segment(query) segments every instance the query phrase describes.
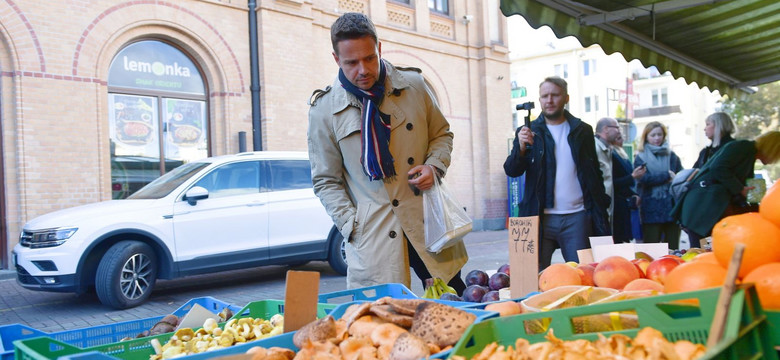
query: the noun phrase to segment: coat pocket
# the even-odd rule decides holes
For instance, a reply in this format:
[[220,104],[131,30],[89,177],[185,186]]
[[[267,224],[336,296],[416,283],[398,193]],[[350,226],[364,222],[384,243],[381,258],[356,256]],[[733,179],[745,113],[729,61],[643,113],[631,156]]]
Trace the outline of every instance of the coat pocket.
[[370,211],[371,207],[371,203],[359,202],[357,208],[356,221],[351,241],[353,245],[357,248],[361,246],[363,238],[363,233],[365,229],[369,211]]

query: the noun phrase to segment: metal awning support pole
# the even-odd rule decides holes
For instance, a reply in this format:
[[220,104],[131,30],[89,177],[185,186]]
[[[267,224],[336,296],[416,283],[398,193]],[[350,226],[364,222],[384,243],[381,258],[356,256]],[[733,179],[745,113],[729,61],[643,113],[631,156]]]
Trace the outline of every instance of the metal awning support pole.
[[256,0],[248,0],[249,14],[249,41],[250,53],[251,83],[250,88],[251,92],[252,110],[253,146],[253,151],[262,151],[262,130],[261,119],[260,92],[258,50],[257,21]]

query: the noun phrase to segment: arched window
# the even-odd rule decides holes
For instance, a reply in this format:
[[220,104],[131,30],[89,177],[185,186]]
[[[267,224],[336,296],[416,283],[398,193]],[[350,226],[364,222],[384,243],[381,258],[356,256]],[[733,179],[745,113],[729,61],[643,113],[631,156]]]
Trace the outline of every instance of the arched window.
[[209,156],[207,94],[201,72],[191,59],[180,50],[163,42],[152,39],[132,43],[122,49],[114,58],[109,69],[108,82],[108,100],[111,161],[112,197],[116,199],[125,198],[162,174],[184,163]]

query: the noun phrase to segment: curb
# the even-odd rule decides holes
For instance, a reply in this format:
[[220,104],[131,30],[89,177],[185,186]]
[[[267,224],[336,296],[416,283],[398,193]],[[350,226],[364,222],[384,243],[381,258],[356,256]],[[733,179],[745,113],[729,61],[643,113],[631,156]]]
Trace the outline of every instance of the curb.
[[16,272],[13,270],[0,270],[0,280],[16,279]]

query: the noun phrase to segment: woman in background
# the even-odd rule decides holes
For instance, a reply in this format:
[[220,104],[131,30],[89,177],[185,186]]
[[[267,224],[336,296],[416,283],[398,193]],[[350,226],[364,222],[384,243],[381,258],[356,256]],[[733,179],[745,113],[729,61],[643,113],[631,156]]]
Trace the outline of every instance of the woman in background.
[[687,230],[689,236],[703,237],[710,235],[714,225],[722,218],[738,213],[734,207],[735,199],[745,199],[747,192],[753,188],[746,186],[746,178],[753,178],[755,161],[759,160],[766,165],[774,163],[780,160],[780,131],[771,131],[757,137],[753,140],[735,140],[724,146],[714,157],[709,160],[692,181],[692,186],[675,206],[672,214]]
[[668,188],[675,174],[683,169],[679,157],[670,149],[667,137],[667,128],[659,122],[655,121],[647,124],[643,130],[634,164],[634,168],[646,167],[646,173],[637,179],[637,190],[641,198],[640,215],[642,224],[643,242],[648,243],[667,242],[670,249],[678,249],[681,230],[679,226],[670,215],[674,203]]
[[631,162],[623,147],[623,138],[621,133],[612,144],[612,171],[614,192],[613,231],[613,238],[615,243],[623,243],[627,242],[634,237],[632,233],[631,210],[636,209],[638,203],[639,197],[634,190],[635,180],[645,174],[645,168],[639,168],[633,169]]
[[729,115],[723,112],[717,112],[708,116],[705,120],[705,127],[704,131],[707,138],[711,140],[711,145],[702,149],[697,160],[693,166],[693,168],[702,168],[706,162],[726,144],[734,140],[731,135],[734,133],[735,129],[733,122]]

